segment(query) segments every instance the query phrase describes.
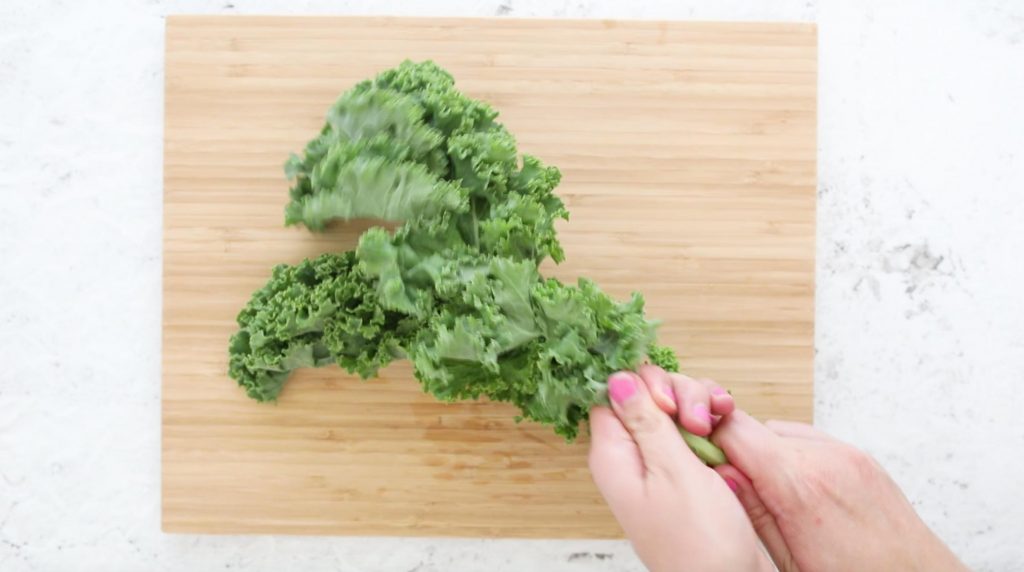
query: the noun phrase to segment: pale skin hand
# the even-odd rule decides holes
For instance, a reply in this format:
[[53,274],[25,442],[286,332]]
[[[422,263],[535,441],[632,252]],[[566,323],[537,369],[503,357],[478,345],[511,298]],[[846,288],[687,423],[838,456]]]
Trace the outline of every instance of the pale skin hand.
[[[957,571],[968,570],[924,524],[893,481],[871,457],[805,424],[775,421],[762,424],[735,408],[731,396],[710,380],[695,380],[645,365],[640,376],[617,374],[608,382],[614,408],[595,408],[591,414],[593,435],[590,462],[594,479],[642,560],[652,570],[773,570],[752,543],[751,524],[781,571],[860,570]],[[706,437],[714,426],[713,440],[725,450],[732,464],[715,468],[727,487],[694,457],[675,432],[674,419],[691,432]],[[737,497],[747,518],[737,518]],[[652,411],[652,403],[672,417]]]
[[734,408],[733,398],[715,384],[665,372],[655,366],[643,366],[638,373],[617,373],[608,380],[612,408],[596,407],[590,413],[592,438],[589,462],[594,480],[642,561],[653,572],[688,570],[707,572],[772,570],[769,560],[758,546],[754,529],[730,488],[715,472],[701,463],[685,444],[676,427],[676,419],[689,431],[707,437],[718,416],[729,414]]
[[762,541],[782,572],[801,571],[891,570],[940,572],[968,570],[920,519],[897,486],[880,465],[868,455],[805,424],[773,421],[763,425],[742,411],[735,411],[721,419],[711,439],[725,451],[730,463],[715,469],[735,491]]

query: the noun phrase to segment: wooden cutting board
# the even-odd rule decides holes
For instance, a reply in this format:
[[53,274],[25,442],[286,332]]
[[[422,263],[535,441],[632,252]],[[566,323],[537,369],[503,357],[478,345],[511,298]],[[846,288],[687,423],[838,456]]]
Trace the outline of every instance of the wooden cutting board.
[[433,59],[453,73],[464,93],[493,103],[522,148],[563,169],[560,191],[573,217],[559,227],[568,261],[544,271],[565,280],[588,275],[617,298],[642,290],[651,316],[663,320],[660,339],[681,351],[686,372],[719,380],[755,415],[808,421],[812,414],[816,119],[816,31],[813,25],[649,22],[369,18],[170,17],[167,24],[166,61],[162,525],[169,532],[526,537],[616,537],[622,535],[588,476],[585,441],[567,445],[545,427],[514,423],[511,407],[489,403],[441,404],[422,393],[406,365],[390,366],[379,380],[363,383],[333,367],[295,375],[276,405],[253,403],[226,375],[227,342],[235,315],[276,264],[351,246],[366,224],[320,236],[282,225],[287,192],[282,162],[318,132],[329,104],[352,84],[406,59]]

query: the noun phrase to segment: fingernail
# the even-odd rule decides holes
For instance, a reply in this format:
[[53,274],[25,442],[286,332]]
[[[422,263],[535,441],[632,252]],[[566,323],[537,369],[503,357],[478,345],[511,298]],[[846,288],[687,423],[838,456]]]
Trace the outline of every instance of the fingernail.
[[611,399],[617,403],[622,404],[636,393],[637,388],[636,383],[632,376],[624,373],[612,374],[608,381],[609,393]]
[[715,387],[710,390],[711,395],[717,395],[715,396],[722,395],[727,395],[728,393],[726,390],[720,387]]
[[738,485],[733,479],[729,478],[724,479],[727,485],[734,493],[738,493]]
[[707,406],[702,403],[699,403],[693,406],[692,410],[697,417],[706,421],[711,424],[712,418]]
[[667,383],[661,383],[661,391],[670,399],[672,403],[676,404],[677,402],[674,392],[673,388]]

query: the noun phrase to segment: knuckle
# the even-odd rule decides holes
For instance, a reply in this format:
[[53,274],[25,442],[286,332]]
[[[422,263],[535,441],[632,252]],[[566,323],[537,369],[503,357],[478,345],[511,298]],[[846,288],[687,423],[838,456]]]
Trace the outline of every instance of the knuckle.
[[823,463],[805,454],[801,454],[791,461],[792,472],[790,472],[786,489],[788,493],[784,495],[802,506],[814,506],[818,504],[825,498],[829,497],[835,485],[837,474],[835,463]]
[[646,364],[641,366],[638,370],[642,378],[660,378],[666,374],[665,370],[658,366],[651,364]]
[[834,481],[834,472],[830,467],[817,466],[807,470],[804,477],[803,482],[806,489],[812,497],[818,497],[827,496],[833,485]]
[[638,408],[638,410],[630,412],[627,414],[624,420],[627,427],[632,434],[648,434],[655,433],[662,429],[666,418],[665,414],[655,414],[647,408]]
[[880,465],[868,454],[852,446],[842,445],[834,450],[831,462],[813,462],[803,463],[799,478],[801,495],[806,502],[817,502],[824,498],[836,497],[842,488],[854,482],[862,483],[873,479],[880,472]]
[[759,464],[765,467],[782,466],[786,466],[787,462],[785,452],[778,447],[772,446],[761,446],[756,452]]
[[672,382],[679,386],[685,386],[693,381],[692,379],[683,374],[677,373],[669,373],[668,375]]
[[764,504],[760,503],[752,503],[745,508],[748,518],[756,531],[761,532],[773,523],[774,518]]
[[850,469],[852,473],[861,478],[869,478],[880,472],[880,466],[874,458],[870,454],[850,446],[844,446],[842,454],[845,463]]

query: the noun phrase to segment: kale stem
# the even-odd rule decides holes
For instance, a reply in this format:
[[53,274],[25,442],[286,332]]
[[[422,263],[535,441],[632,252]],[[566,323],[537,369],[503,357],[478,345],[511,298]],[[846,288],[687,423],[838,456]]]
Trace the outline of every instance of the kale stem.
[[680,427],[679,431],[685,442],[696,455],[704,462],[710,466],[715,466],[725,464],[727,459],[723,451],[708,439],[691,433]]

